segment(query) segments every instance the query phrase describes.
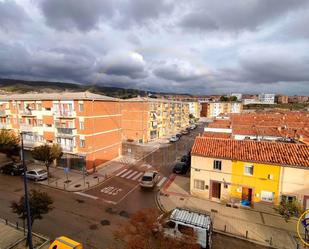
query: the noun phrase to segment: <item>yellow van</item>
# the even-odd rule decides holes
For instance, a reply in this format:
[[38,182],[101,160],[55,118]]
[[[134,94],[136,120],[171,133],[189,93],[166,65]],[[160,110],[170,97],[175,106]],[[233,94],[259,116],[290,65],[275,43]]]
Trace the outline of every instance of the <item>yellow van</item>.
[[74,241],[64,236],[62,236],[55,239],[55,240],[51,245],[49,248],[50,249],[83,249],[83,247],[81,243]]

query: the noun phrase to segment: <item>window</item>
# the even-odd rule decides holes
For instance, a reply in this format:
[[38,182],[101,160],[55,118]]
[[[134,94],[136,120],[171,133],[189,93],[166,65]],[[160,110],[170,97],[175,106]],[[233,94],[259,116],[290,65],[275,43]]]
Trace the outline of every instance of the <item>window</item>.
[[81,121],[79,122],[80,130],[84,130],[84,121]]
[[245,165],[244,168],[244,174],[247,175],[252,176],[253,174],[253,165]]
[[222,161],[218,160],[214,160],[213,167],[215,170],[221,170],[222,166]]
[[85,147],[85,141],[86,140],[82,139],[80,141],[80,147],[83,148]]
[[35,104],[37,105],[36,109],[40,111],[42,110],[42,104],[40,103]]
[[261,199],[264,201],[269,202],[273,202],[274,198],[274,194],[273,192],[265,191],[261,191]]
[[285,203],[291,203],[295,201],[296,201],[296,197],[295,196],[283,195],[281,197],[281,201]]
[[205,181],[201,180],[194,179],[194,187],[195,189],[204,190],[205,188]]
[[84,104],[83,103],[79,103],[79,112],[83,112],[84,110]]
[[176,225],[177,224],[173,221],[168,221],[162,225],[164,226],[162,227],[167,228],[174,229]]
[[37,119],[37,126],[38,126],[42,127],[43,125],[43,120],[39,119]]
[[228,184],[224,184],[224,188],[227,189],[228,188]]

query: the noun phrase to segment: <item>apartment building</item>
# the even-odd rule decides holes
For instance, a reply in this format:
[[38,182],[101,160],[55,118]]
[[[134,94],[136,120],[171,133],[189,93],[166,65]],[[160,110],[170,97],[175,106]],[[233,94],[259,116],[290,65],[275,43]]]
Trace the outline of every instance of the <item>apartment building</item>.
[[203,137],[197,137],[192,150],[190,189],[192,195],[202,198],[218,201],[222,201],[234,203],[249,202],[252,206],[256,203],[264,203],[276,205],[281,201],[289,201],[296,200],[300,202],[305,208],[309,208],[309,146],[300,144],[232,140],[226,139]]
[[105,96],[86,92],[65,92],[63,93],[23,94],[16,94],[1,96],[0,105],[0,127],[6,129],[11,129],[18,133],[22,133],[25,147],[26,149],[30,150],[35,146],[47,143],[57,143],[63,148],[64,155],[58,164],[81,170],[84,166],[88,170],[117,157],[121,154],[121,113],[119,100]]
[[241,113],[243,109],[243,104],[240,102],[209,102],[207,103],[203,103],[202,106],[202,114],[205,115],[206,113],[206,117],[211,118],[217,117],[221,114],[237,113]]
[[189,106],[188,102],[172,101],[170,100],[141,97],[134,98],[122,101],[121,105],[122,113],[122,122],[123,140],[134,140],[143,143],[169,135],[173,134],[185,128],[189,125]]
[[262,105],[263,104],[274,104],[275,102],[275,94],[266,93],[262,93],[258,95],[258,98]]
[[283,95],[277,95],[275,101],[280,104],[287,104],[289,100],[289,96]]
[[193,102],[188,102],[189,106],[189,114],[193,115],[193,117],[199,119],[200,117],[201,110],[201,106],[199,102],[195,101]]

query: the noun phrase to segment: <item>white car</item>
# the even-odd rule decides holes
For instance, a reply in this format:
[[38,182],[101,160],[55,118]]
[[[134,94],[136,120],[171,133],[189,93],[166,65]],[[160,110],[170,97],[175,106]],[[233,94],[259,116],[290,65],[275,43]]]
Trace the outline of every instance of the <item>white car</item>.
[[197,128],[198,127],[194,124],[190,126],[190,129],[193,130]]
[[154,171],[147,171],[149,172],[145,172],[140,182],[140,186],[142,187],[149,188],[153,188],[156,184],[158,180],[158,172]]
[[26,173],[26,177],[29,179],[37,181],[39,180],[43,180],[47,179],[48,175],[47,177],[47,171],[44,169],[42,169],[38,168],[40,169],[35,169],[27,171]]
[[179,139],[180,138],[175,135],[174,135],[168,140],[171,142],[177,142]]

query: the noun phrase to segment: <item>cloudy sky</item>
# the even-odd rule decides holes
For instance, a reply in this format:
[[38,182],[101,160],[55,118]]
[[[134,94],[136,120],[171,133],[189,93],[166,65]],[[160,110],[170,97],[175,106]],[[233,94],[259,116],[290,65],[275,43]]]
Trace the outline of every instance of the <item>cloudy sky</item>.
[[0,0],[0,77],[9,78],[75,82],[87,84],[98,84],[148,90],[202,94],[238,92],[272,92],[290,94],[309,94],[309,0],[146,0]]

